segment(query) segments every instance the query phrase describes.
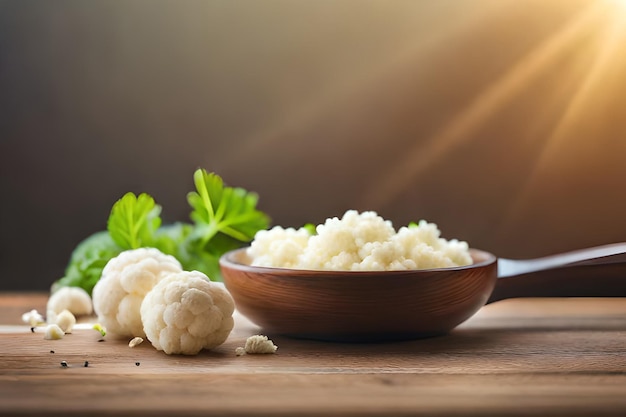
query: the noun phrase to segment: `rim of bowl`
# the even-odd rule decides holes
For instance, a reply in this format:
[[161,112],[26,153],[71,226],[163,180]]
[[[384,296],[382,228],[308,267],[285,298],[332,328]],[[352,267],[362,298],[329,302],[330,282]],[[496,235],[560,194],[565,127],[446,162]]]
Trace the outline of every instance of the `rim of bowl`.
[[469,265],[449,267],[422,269],[388,270],[325,270],[305,269],[259,266],[255,266],[238,262],[233,259],[238,253],[245,252],[249,246],[228,251],[220,257],[219,262],[220,266],[224,266],[230,268],[248,272],[280,274],[290,274],[294,272],[305,275],[334,274],[342,274],[358,276],[375,275],[379,275],[383,273],[386,275],[403,275],[409,273],[423,272],[434,273],[439,271],[443,272],[447,272],[486,267],[497,262],[497,258],[493,253],[479,249],[474,248],[470,248],[470,252],[475,252],[485,257],[484,260]]

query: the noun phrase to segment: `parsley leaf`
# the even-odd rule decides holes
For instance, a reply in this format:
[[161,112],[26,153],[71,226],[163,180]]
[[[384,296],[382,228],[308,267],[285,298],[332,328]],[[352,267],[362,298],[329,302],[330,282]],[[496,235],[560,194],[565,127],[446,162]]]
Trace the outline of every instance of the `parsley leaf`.
[[308,231],[308,233],[312,236],[316,235],[317,233],[316,225],[312,223],[306,223],[301,227]]
[[243,189],[224,186],[222,178],[199,168],[194,174],[195,191],[188,194],[188,201],[192,209],[190,216],[194,224],[176,223],[169,225],[161,225],[161,208],[150,195],[143,193],[138,195],[128,192],[113,205],[107,223],[107,231],[98,232],[81,242],[73,252],[64,276],[53,284],[52,291],[64,286],[78,286],[90,293],[100,277],[103,269],[107,262],[125,250],[143,247],[156,247],[164,253],[176,257],[185,270],[199,270],[214,280],[222,279],[218,260],[225,252],[242,246],[253,239],[257,231],[268,228],[270,219],[266,214],[256,209],[259,196]]
[[[257,231],[269,227],[269,217],[264,213],[256,209],[258,196],[241,188],[225,187],[222,178],[213,173],[208,173],[203,169],[199,169],[193,174],[196,191],[188,193],[188,201],[193,210],[190,216],[196,227],[192,237],[200,242],[200,246],[210,249],[220,249],[225,246],[231,246],[235,243],[228,239],[224,239],[225,236],[240,242],[250,242]],[[208,245],[211,240],[217,238],[213,245]]]
[[70,260],[66,268],[64,277],[56,281],[52,287],[52,293],[61,287],[70,286],[81,287],[91,295],[93,288],[101,276],[102,270],[108,261],[121,253],[123,249],[118,246],[112,239],[107,231],[99,231],[88,237],[78,244],[72,253]]
[[138,196],[131,192],[127,193],[113,205],[107,224],[107,228],[111,237],[115,243],[124,249],[134,249],[146,246],[152,246],[155,239],[154,234],[161,224],[161,220],[160,216],[161,208],[150,195],[143,193]]

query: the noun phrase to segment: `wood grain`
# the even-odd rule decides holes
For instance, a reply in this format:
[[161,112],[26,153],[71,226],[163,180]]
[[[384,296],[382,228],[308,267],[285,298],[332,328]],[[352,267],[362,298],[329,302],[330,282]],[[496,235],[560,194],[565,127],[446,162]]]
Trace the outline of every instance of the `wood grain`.
[[[365,344],[333,343],[292,339],[269,334],[279,347],[276,355],[236,356],[234,350],[259,329],[238,314],[235,330],[227,342],[213,351],[191,357],[166,355],[153,349],[147,342],[131,350],[125,340],[98,342],[96,335],[87,330],[78,331],[58,341],[47,341],[24,325],[2,326],[0,337],[0,415],[190,415],[266,416],[299,415],[494,415],[622,416],[626,414],[626,301],[622,299],[591,299],[523,299],[502,301],[484,307],[473,317],[446,336],[407,342]],[[43,296],[1,295],[0,314],[4,323],[20,323],[8,314],[22,313],[20,305],[36,307],[46,303]],[[67,361],[69,368],[61,368],[61,360]]]

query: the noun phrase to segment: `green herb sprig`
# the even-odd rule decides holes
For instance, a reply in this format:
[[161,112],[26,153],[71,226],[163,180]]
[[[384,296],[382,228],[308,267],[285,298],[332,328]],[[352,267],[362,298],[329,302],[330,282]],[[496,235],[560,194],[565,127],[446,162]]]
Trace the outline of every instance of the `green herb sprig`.
[[251,241],[259,230],[267,229],[270,223],[270,216],[257,209],[258,195],[240,188],[227,187],[219,175],[199,169],[194,172],[195,191],[188,193],[187,200],[192,209],[190,216],[192,223],[177,223],[162,225],[161,208],[149,194],[143,193],[136,195],[130,191],[113,204],[107,223],[107,230],[95,233],[80,243],[73,252],[63,277],[53,284],[52,291],[63,286],[75,286],[83,288],[90,294],[101,275],[104,267],[108,261],[123,251],[143,247],[154,247],[177,258],[185,270],[199,270],[214,280],[222,280],[218,260],[225,252],[242,246]]

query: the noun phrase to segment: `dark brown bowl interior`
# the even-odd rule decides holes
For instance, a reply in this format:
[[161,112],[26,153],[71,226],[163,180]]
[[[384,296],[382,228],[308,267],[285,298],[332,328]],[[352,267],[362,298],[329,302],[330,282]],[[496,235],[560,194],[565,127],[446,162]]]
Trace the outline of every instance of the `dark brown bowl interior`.
[[485,304],[494,287],[497,276],[497,261],[495,256],[487,252],[471,249],[474,262],[472,266],[424,270],[394,271],[322,271],[259,267],[251,266],[244,248],[226,253],[220,260],[224,283],[234,299],[239,312],[261,327],[264,333],[322,340],[368,342],[394,340],[406,340],[445,334],[470,317]]

